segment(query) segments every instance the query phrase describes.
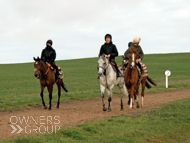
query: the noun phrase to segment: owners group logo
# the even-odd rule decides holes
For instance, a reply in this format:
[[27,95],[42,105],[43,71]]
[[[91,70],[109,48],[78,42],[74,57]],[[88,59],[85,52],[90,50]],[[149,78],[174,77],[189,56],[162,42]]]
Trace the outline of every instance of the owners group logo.
[[30,116],[11,116],[10,119],[10,127],[14,130],[12,130],[11,134],[15,133],[20,134],[18,133],[23,133],[23,132],[27,134],[35,133],[40,134],[48,133],[50,134],[54,132],[56,133],[60,128],[60,117],[58,116],[40,116],[36,117]]

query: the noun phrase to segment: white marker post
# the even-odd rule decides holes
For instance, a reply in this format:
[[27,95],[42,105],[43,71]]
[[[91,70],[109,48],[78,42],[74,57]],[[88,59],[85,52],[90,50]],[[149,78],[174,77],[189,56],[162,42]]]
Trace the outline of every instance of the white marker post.
[[165,71],[166,79],[166,88],[168,88],[168,78],[171,74],[172,73],[168,70]]

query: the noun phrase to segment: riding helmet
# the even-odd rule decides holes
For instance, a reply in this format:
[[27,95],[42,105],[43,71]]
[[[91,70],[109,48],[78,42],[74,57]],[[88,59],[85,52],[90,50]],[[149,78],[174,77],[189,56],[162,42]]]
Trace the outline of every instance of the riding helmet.
[[105,37],[105,41],[106,39],[106,38],[110,38],[112,41],[112,37],[111,34],[106,34]]
[[48,43],[52,45],[53,43],[53,41],[51,40],[49,40],[45,43],[47,44]]

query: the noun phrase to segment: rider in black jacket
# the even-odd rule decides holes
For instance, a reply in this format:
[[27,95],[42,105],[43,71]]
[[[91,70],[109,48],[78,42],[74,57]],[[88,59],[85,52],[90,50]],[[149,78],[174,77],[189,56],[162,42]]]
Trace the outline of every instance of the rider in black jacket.
[[53,41],[52,40],[48,40],[46,43],[46,47],[47,48],[43,49],[41,56],[41,58],[46,64],[46,62],[50,64],[55,70],[56,68],[56,77],[59,78],[59,72],[57,67],[55,63],[56,53],[54,49],[52,47]]
[[112,42],[112,36],[110,34],[106,34],[105,37],[105,41],[106,41],[101,47],[100,51],[99,56],[103,56],[101,55],[105,54],[105,57],[108,58],[109,58],[109,60],[115,67],[117,71],[117,75],[118,77],[121,76],[121,75],[118,68],[116,63],[115,61],[115,57],[119,56],[118,55],[118,52],[116,47]]

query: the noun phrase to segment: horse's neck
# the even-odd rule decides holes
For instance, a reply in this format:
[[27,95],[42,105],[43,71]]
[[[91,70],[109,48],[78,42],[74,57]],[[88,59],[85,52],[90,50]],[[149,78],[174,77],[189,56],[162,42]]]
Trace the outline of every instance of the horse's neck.
[[106,71],[107,76],[109,74],[110,75],[114,75],[115,72],[113,68],[112,69],[112,65],[108,63],[108,67]]
[[131,70],[130,67],[130,63],[128,63],[126,74],[131,75],[131,73],[137,71],[137,68],[135,64],[135,69]]
[[42,68],[43,74],[44,72],[45,74],[48,69],[48,65],[46,64],[42,61],[40,61]]

